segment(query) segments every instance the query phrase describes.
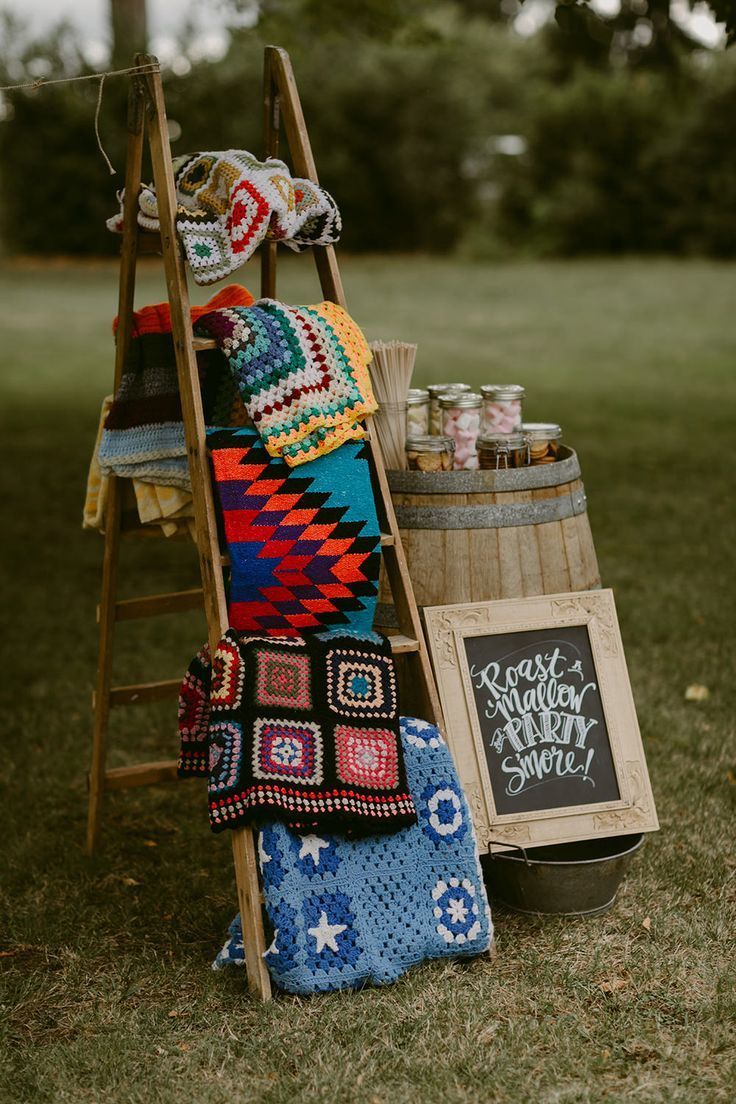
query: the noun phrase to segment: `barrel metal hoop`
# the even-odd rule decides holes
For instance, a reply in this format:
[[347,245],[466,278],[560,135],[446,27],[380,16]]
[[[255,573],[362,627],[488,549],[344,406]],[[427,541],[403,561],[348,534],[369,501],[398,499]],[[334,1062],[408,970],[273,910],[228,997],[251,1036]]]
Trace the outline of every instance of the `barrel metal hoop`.
[[577,454],[572,450],[563,446],[560,450],[561,459],[554,463],[504,470],[486,470],[439,472],[428,472],[388,470],[387,474],[390,490],[395,493],[410,494],[453,494],[525,491],[566,484],[580,478],[581,472]]
[[454,530],[489,529],[536,525],[559,521],[584,513],[586,509],[586,496],[582,484],[573,493],[526,503],[468,506],[412,506],[394,505],[398,526],[403,529]]

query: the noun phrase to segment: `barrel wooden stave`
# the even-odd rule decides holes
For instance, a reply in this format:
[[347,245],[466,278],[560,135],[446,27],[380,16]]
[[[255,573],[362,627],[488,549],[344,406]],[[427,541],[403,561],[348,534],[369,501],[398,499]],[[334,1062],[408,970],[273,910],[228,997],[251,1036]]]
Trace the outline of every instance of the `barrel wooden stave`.
[[[416,598],[420,606],[480,601],[599,588],[600,578],[588,517],[584,507],[584,489],[576,462],[573,466],[568,462],[565,472],[574,477],[550,486],[535,486],[519,490],[517,477],[514,489],[479,490],[468,493],[438,493],[433,486],[433,493],[413,492],[405,489],[413,473],[403,473],[398,481],[403,488],[392,492],[393,503],[401,518],[401,507],[453,507],[466,508],[519,506],[532,516],[541,502],[554,509],[553,499],[564,499],[575,504],[576,514],[536,524],[513,524],[479,528],[409,528],[399,525]],[[391,602],[387,587],[381,588],[380,603]],[[548,465],[549,479],[556,479],[555,465]],[[501,482],[496,473],[489,473],[488,483]],[[568,508],[568,502],[561,502],[562,513]],[[536,471],[532,478],[538,482],[541,476]],[[474,482],[480,486],[486,473]],[[576,456],[568,450],[568,461]]]

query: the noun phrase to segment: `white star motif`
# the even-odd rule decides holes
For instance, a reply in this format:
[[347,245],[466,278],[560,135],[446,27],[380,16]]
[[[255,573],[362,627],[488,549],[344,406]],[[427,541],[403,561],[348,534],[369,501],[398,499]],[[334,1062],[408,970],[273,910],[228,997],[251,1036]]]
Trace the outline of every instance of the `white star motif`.
[[461,923],[465,922],[468,913],[468,909],[462,899],[450,899],[447,905],[447,910],[453,923]]
[[320,850],[329,847],[329,842],[313,834],[301,837],[301,843],[298,858],[302,859],[308,856],[311,857],[316,867],[320,865]]
[[263,870],[264,865],[273,860],[272,857],[265,850],[263,842],[263,834],[259,832],[258,845],[258,853],[261,870]]
[[319,924],[315,927],[308,929],[308,934],[314,936],[316,943],[316,953],[321,953],[326,946],[336,953],[338,950],[336,936],[347,930],[347,925],[341,924],[329,924],[326,912],[322,911],[320,915]]

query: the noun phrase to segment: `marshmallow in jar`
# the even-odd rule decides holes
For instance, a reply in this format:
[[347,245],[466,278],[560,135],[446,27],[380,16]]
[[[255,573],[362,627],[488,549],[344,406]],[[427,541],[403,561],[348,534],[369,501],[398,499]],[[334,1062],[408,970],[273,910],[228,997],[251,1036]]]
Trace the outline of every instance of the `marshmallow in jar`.
[[472,392],[447,392],[440,399],[442,418],[442,434],[455,440],[454,470],[478,469],[477,440],[480,429],[482,400],[480,395]]
[[461,383],[444,383],[430,385],[427,389],[430,397],[429,416],[429,434],[442,434],[442,419],[440,407],[440,399],[443,394],[450,392],[468,392],[471,390],[468,384]]
[[407,399],[406,426],[406,437],[415,437],[428,435],[429,429],[429,392],[425,389],[409,389]]
[[519,432],[522,422],[522,400],[526,391],[523,386],[511,384],[507,385],[489,385],[481,386],[481,394],[483,398],[483,433],[487,434]]

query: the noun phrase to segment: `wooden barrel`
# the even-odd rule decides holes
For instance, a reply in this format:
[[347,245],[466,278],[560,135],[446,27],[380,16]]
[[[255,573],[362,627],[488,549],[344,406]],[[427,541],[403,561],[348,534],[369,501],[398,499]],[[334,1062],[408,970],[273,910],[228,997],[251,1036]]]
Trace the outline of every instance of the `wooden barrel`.
[[[586,499],[576,452],[563,448],[556,463],[511,470],[426,473],[411,471],[387,471],[388,479],[415,594],[420,606],[449,604],[599,588],[599,571],[586,509]],[[378,619],[386,626],[395,624],[388,587],[382,586]]]

